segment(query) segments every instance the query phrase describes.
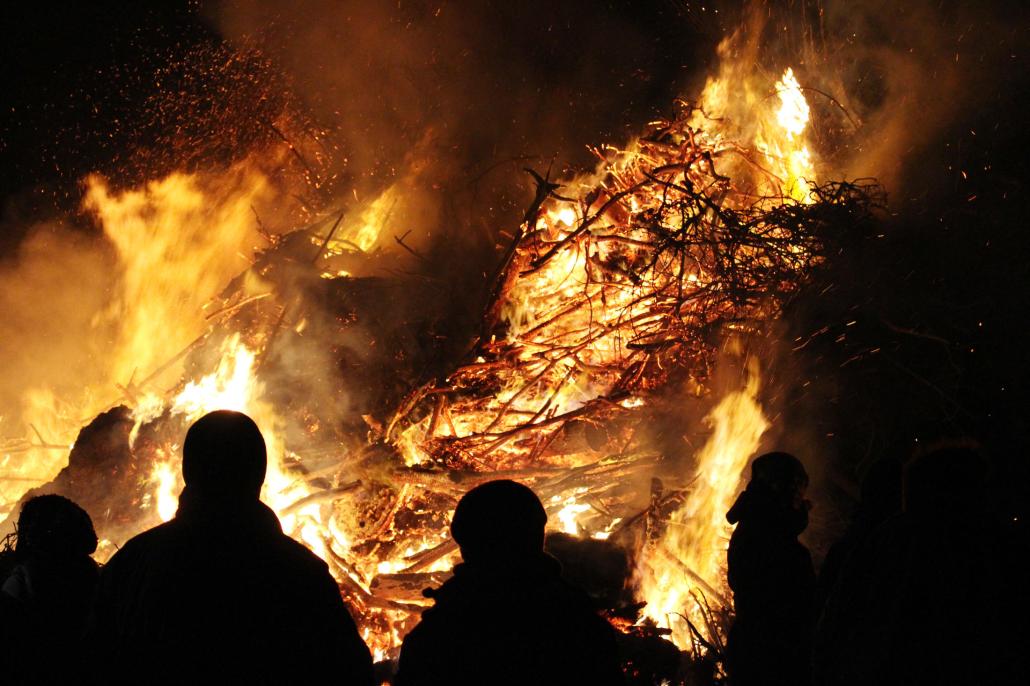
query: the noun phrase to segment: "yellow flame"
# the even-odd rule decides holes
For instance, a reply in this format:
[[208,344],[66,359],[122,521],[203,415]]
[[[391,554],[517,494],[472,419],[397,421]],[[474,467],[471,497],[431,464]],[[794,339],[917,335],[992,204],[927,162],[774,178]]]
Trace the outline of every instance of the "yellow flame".
[[[589,504],[579,502],[575,493],[566,497],[558,496],[552,497],[552,503],[561,504],[561,509],[556,513],[555,518],[559,524],[558,528],[561,532],[577,536],[581,534],[581,526],[578,521],[579,517],[584,513],[592,509]],[[580,488],[577,493],[585,492],[588,489]]]
[[[252,208],[270,193],[264,175],[241,164],[217,180],[177,172],[138,189],[115,193],[101,176],[89,177],[83,206],[97,216],[120,258],[119,290],[107,316],[120,322],[120,338],[111,350],[112,368],[109,377],[121,383],[143,376],[175,356],[207,327],[202,308],[230,279],[249,265],[248,258],[257,240],[255,215]],[[179,368],[170,369],[168,379],[178,378]]]
[[[680,615],[697,618],[696,602],[691,595],[692,590],[708,597],[712,589],[721,595],[727,594],[724,571],[725,555],[730,529],[725,517],[739,488],[741,476],[750,458],[758,448],[760,439],[769,425],[756,399],[759,388],[758,366],[753,362],[745,388],[728,394],[706,418],[713,431],[697,456],[696,479],[684,504],[671,516],[663,537],[644,559],[638,577],[642,597],[647,601],[646,614],[660,625],[672,629],[672,640],[683,649],[690,645],[689,628],[676,617]],[[697,577],[690,578],[687,570]]]
[[780,106],[776,114],[776,120],[782,134],[778,145],[772,147],[776,154],[782,155],[786,171],[785,193],[796,200],[810,203],[811,197],[806,182],[815,180],[815,173],[811,154],[804,140],[804,133],[808,125],[810,113],[809,107],[792,69],[788,67],[775,87],[780,101]]
[[67,463],[67,455],[81,420],[78,407],[70,407],[49,388],[35,387],[22,392],[22,421],[30,432],[26,439],[12,443],[0,455],[0,473],[4,478],[0,479],[0,507],[13,506],[26,490],[52,479]]
[[792,68],[788,67],[780,80],[776,85],[776,90],[779,96],[781,104],[777,114],[777,121],[790,141],[800,137],[806,129],[809,119],[810,110]]
[[[276,512],[285,531],[325,559],[328,553],[326,545],[328,539],[339,555],[349,549],[350,544],[338,527],[333,527],[324,505],[312,504],[297,508],[292,506],[300,499],[310,494],[311,489],[288,465],[289,454],[283,442],[282,422],[272,407],[262,400],[263,387],[255,377],[256,355],[241,339],[238,333],[223,341],[219,361],[214,372],[187,383],[171,402],[171,412],[192,421],[209,412],[226,409],[244,412],[253,418],[262,431],[268,454],[268,466],[261,498]],[[168,461],[155,464],[151,479],[154,484],[153,498],[161,520],[166,521],[174,515],[177,506],[179,462]],[[140,407],[145,416],[154,416],[155,408],[148,402]]]
[[156,482],[155,499],[158,515],[162,522],[167,522],[175,515],[178,505],[178,475],[176,465],[170,462],[155,462],[152,474],[152,480]]
[[725,143],[727,151],[734,151],[734,142],[749,142],[762,157],[755,161],[762,172],[757,173],[754,165],[721,157],[722,172],[741,180],[751,177],[760,196],[782,196],[804,203],[812,202],[809,184],[817,182],[816,161],[806,140],[811,111],[792,66],[787,67],[771,89],[776,98],[774,105],[770,97],[770,84],[753,66],[758,59],[758,44],[746,38],[748,32],[738,32],[723,40],[718,47],[720,65],[718,73],[708,78],[699,100],[700,109],[691,120],[692,125],[718,146]]
[[[140,423],[164,407],[163,392],[182,377],[182,363],[167,364],[208,327],[203,307],[234,276],[248,266],[257,238],[255,208],[270,205],[278,198],[255,156],[217,173],[174,173],[134,189],[114,190],[106,179],[94,174],[86,179],[83,209],[95,216],[114,251],[115,263],[102,272],[94,268],[71,276],[96,280],[83,284],[86,289],[104,287],[106,307],[87,319],[83,329],[65,332],[68,338],[82,338],[82,347],[102,350],[104,354],[92,356],[93,368],[67,371],[70,379],[80,382],[81,391],[56,393],[49,387],[31,388],[22,395],[20,417],[27,438],[17,452],[7,451],[0,458],[4,475],[50,481],[67,462],[67,451],[52,446],[71,442],[87,420],[118,402],[134,405]],[[0,483],[0,508],[16,500],[29,482],[8,480]],[[39,449],[37,431],[48,445]],[[275,156],[266,154],[261,160],[268,162]],[[163,367],[165,372],[155,377],[150,376]],[[147,388],[139,387],[146,378]]]
[[187,415],[188,420],[194,420],[209,412],[222,409],[246,412],[251,404],[254,393],[254,380],[252,374],[256,355],[241,343],[241,338],[238,333],[230,337],[223,346],[223,353],[216,371],[196,381],[189,382],[173,401],[173,411]]

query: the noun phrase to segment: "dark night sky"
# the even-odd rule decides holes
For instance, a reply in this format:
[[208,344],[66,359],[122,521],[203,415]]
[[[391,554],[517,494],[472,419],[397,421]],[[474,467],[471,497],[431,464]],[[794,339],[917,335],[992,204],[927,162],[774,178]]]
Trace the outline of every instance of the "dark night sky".
[[[1022,485],[1006,495],[1015,502],[1026,496],[1030,406],[1026,300],[1030,290],[1026,187],[1028,138],[1024,103],[1028,82],[1026,10],[1019,1],[991,2],[991,15],[1007,20],[1009,34],[996,36],[1009,58],[982,67],[990,76],[940,97],[980,102],[946,125],[935,140],[906,161],[907,197],[892,199],[892,216],[885,223],[885,240],[859,247],[820,278],[833,289],[805,294],[790,310],[788,341],[827,327],[805,350],[799,367],[810,383],[807,391],[788,392],[787,420],[816,412],[821,430],[818,449],[831,449],[857,464],[873,453],[904,451],[916,439],[969,433],[984,441],[998,461],[1002,481]],[[5,3],[2,10],[4,83],[0,119],[0,200],[9,214],[14,198],[20,211],[42,212],[76,206],[76,181],[91,170],[117,167],[132,134],[123,123],[132,119],[150,85],[146,76],[167,58],[220,40],[194,3]],[[626,79],[648,66],[647,83],[632,90],[638,100],[628,107],[628,116],[639,116],[668,102],[671,89],[687,84],[681,64],[665,63],[663,55],[691,56],[700,66],[721,34],[717,22],[690,2],[569,2],[567,27],[548,37],[528,14],[502,40],[547,52],[547,44],[589,29],[592,13],[631,26],[636,34],[653,36],[649,49],[627,59]],[[0,256],[11,255],[23,223],[0,221]],[[577,55],[566,55],[546,64],[549,78],[577,71]],[[969,26],[969,40],[992,41],[977,26]],[[943,2],[929,5],[947,15],[962,3]],[[591,136],[605,132],[599,119]]]
[[[11,28],[2,44],[4,71],[3,106],[0,110],[0,199],[6,200],[27,188],[45,189],[38,203],[45,209],[55,202],[71,207],[77,203],[76,182],[86,173],[99,170],[124,175],[126,149],[147,144],[145,127],[140,122],[147,98],[153,92],[152,73],[163,65],[184,58],[192,48],[216,46],[222,41],[211,20],[213,3],[191,2],[129,3],[103,2],[4,3],[3,26]],[[613,80],[633,81],[630,112],[611,112],[609,120],[642,119],[657,106],[666,107],[677,87],[684,63],[710,57],[719,33],[715,14],[682,7],[675,2],[636,3],[624,0],[597,3],[580,0],[557,4],[535,1],[511,9],[507,3],[471,3],[491,8],[478,14],[494,21],[499,30],[497,55],[515,57],[527,80],[582,83],[583,55],[566,47],[580,43],[603,22],[611,32],[624,26],[640,39],[623,57],[609,57]],[[579,153],[585,144],[612,136],[597,117],[596,134],[568,146]],[[17,227],[7,226],[0,240],[0,255],[18,238]],[[293,10],[284,3],[277,26],[289,27]],[[419,14],[418,7],[428,3],[399,4],[397,14]],[[445,4],[463,8],[462,2]]]
[[0,132],[3,158],[1,186],[4,199],[14,192],[36,184],[63,185],[91,170],[105,149],[100,141],[116,129],[115,121],[130,115],[143,89],[128,90],[128,78],[118,85],[111,72],[125,66],[143,73],[169,51],[180,50],[192,43],[216,39],[188,3],[66,3],[6,3],[1,11],[6,32],[2,44],[4,71],[4,101]]

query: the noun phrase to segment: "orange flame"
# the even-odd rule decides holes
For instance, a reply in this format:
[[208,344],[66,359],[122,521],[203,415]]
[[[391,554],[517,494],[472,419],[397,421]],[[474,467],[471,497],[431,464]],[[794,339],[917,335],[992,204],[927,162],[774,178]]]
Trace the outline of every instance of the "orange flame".
[[724,518],[739,488],[742,473],[758,447],[760,438],[769,426],[756,399],[760,384],[757,365],[753,359],[745,388],[728,394],[705,419],[713,431],[697,456],[693,487],[684,504],[671,517],[664,535],[655,548],[643,558],[637,575],[641,594],[648,604],[645,611],[658,625],[671,628],[673,641],[684,650],[692,644],[689,628],[679,617],[690,617],[697,627],[706,625],[698,620],[699,608],[694,594],[699,593],[715,605],[727,597],[724,566],[730,528]]

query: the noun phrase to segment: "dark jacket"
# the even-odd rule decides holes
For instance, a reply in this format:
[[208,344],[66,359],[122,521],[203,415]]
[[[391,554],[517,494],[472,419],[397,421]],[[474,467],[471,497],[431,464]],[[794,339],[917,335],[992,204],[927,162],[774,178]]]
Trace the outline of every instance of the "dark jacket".
[[594,611],[587,596],[561,579],[559,564],[543,553],[523,561],[503,564],[458,564],[453,577],[432,594],[436,604],[425,612],[419,625],[405,638],[401,653],[396,686],[463,685],[606,686],[623,684],[612,627]]
[[372,681],[370,656],[325,564],[302,545],[284,535],[274,512],[256,500],[231,508],[211,508],[183,496],[175,519],[131,539],[102,570],[89,638],[97,653],[94,664],[99,665],[98,684],[142,683],[162,684],[227,683],[276,684],[313,682],[331,672],[336,684],[368,686]]
[[61,684],[72,683],[81,677],[81,666],[86,658],[82,653],[82,640],[98,574],[97,564],[88,556],[58,556],[34,554],[20,562],[3,582],[0,594],[0,635],[4,639],[0,651],[6,684]]
[[744,492],[728,515],[731,522],[739,522],[731,538],[728,553],[728,581],[734,595],[735,619],[728,638],[728,665],[732,683],[744,686],[751,684],[799,686],[810,682],[811,639],[813,628],[816,579],[809,551],[796,539],[807,523],[806,515],[763,497],[761,493],[749,490]]
[[993,686],[1028,683],[1025,574],[1026,550],[1014,544],[992,518],[976,511],[956,509],[901,514],[883,524],[850,555],[828,600],[820,622],[815,651],[816,681],[821,686],[857,686],[867,684],[890,686]]

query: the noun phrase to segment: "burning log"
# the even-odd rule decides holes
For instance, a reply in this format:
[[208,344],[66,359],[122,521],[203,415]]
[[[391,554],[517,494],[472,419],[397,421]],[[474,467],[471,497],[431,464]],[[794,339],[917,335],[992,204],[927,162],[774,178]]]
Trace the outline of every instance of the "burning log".
[[427,602],[424,593],[426,588],[439,586],[450,577],[449,573],[436,572],[432,573],[421,573],[403,572],[401,573],[377,575],[370,584],[370,591],[377,596],[388,598],[397,601],[402,601],[414,604],[423,604]]

